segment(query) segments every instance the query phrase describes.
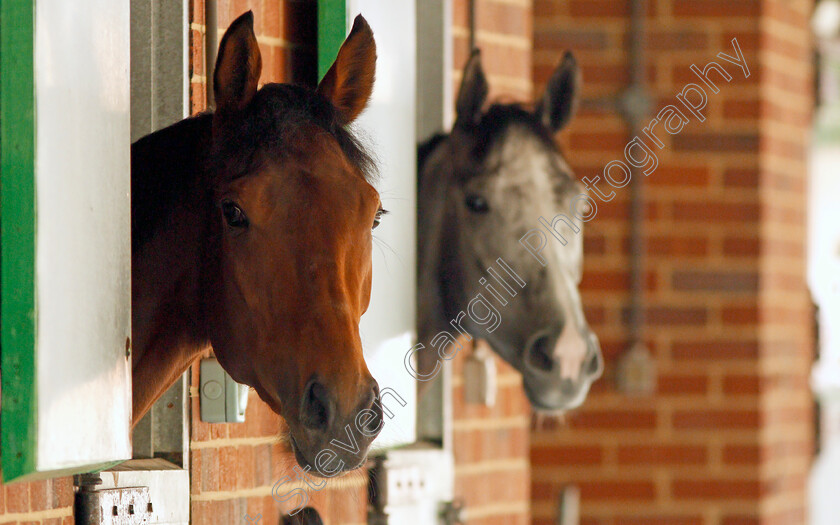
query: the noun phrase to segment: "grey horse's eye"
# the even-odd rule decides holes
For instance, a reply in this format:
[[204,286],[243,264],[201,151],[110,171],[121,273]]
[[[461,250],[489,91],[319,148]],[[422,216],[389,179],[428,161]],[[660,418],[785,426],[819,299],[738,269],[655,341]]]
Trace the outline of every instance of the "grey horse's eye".
[[489,212],[489,205],[486,199],[480,195],[474,194],[470,194],[466,196],[465,203],[467,207],[471,212],[483,214]]

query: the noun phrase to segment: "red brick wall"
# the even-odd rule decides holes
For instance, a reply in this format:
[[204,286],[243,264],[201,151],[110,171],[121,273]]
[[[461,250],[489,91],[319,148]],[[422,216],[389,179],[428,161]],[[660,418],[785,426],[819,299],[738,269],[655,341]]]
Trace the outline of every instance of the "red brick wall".
[[[583,524],[753,525],[805,523],[805,481],[812,453],[813,430],[808,377],[812,340],[809,301],[804,280],[805,152],[812,104],[809,17],[812,1],[650,0],[648,14],[648,79],[657,113],[689,82],[699,82],[688,67],[718,61],[733,77],[731,82],[721,81],[719,94],[710,94],[705,123],[693,118],[678,136],[660,132],[665,148],[657,151],[660,166],[646,180],[648,343],[658,366],[658,385],[654,397],[630,397],[615,390],[615,364],[629,342],[626,309],[629,302],[629,188],[617,189],[614,201],[599,204],[597,217],[587,225],[583,298],[589,321],[601,339],[608,369],[582,408],[566,416],[566,425],[531,433],[533,523],[554,523],[557,495],[565,484],[581,487]],[[534,83],[540,91],[563,49],[574,50],[583,69],[585,98],[619,95],[630,79],[627,56],[629,1],[566,0],[534,0]],[[610,160],[623,158],[623,148],[630,138],[626,126],[614,111],[583,108],[561,140],[579,177],[599,175]],[[715,58],[720,51],[732,54],[731,38],[737,38],[752,73],[746,80],[738,67]]]
[[[463,362],[471,350],[467,347],[453,361],[453,440],[456,469],[455,486],[456,497],[465,500],[469,525],[522,525],[530,522],[530,473],[528,455],[530,408],[521,386],[521,375],[500,359],[495,359],[498,372],[498,392],[495,406],[491,408],[464,403]],[[532,47],[532,0],[475,0],[476,42],[482,53],[482,63],[490,85],[490,99],[528,101],[532,99],[531,65]],[[469,13],[467,0],[453,0],[453,75],[455,94],[461,80],[461,71],[469,56]]]
[[31,525],[73,525],[73,491],[72,478],[67,477],[50,480],[28,483],[18,483],[7,485],[0,485],[0,524]]
[[[521,101],[529,101],[532,96],[532,80],[531,75],[533,23],[532,0],[475,0],[475,45],[481,49],[483,67],[490,83],[490,100],[501,97]],[[462,70],[469,57],[469,0],[453,0],[453,75],[455,94],[460,83]]]
[[522,525],[530,523],[530,468],[528,459],[529,445],[530,407],[521,386],[521,375],[501,359],[496,358],[498,386],[494,407],[466,403],[464,391],[463,363],[472,350],[470,344],[465,344],[462,352],[453,359],[453,442],[455,465],[455,496],[465,502],[469,525]]

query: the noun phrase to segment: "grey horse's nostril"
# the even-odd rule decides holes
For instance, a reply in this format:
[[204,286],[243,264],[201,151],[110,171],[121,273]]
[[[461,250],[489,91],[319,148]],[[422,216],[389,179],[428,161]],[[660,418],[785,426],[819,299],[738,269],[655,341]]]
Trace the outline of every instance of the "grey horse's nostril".
[[305,388],[302,402],[300,420],[301,424],[307,428],[315,430],[326,430],[331,424],[334,411],[333,408],[333,403],[326,387],[315,379],[310,380]]
[[600,356],[597,350],[592,356],[587,366],[587,371],[588,375],[593,376],[600,373],[602,365]]
[[576,392],[576,386],[574,381],[570,379],[563,379],[560,384],[560,388],[561,392],[564,396],[573,396]]
[[543,335],[534,340],[528,349],[526,357],[528,365],[532,368],[543,371],[551,371],[554,365],[553,352],[553,338],[548,335]]

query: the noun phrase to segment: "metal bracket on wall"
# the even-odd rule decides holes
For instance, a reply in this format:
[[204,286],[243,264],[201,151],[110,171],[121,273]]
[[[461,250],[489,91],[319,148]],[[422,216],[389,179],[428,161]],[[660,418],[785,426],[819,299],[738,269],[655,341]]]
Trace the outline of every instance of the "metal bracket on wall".
[[232,378],[221,366],[215,358],[202,359],[200,366],[200,410],[201,420],[210,423],[240,423],[245,421],[245,414],[247,406],[249,388],[245,385],[237,383]]
[[558,504],[556,525],[580,525],[580,492],[578,486],[570,485],[564,487],[558,497]]

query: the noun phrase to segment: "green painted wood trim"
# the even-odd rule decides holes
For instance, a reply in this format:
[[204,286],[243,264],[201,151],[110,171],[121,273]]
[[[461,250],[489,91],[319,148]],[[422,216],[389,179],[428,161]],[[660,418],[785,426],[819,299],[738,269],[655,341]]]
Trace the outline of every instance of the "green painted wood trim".
[[36,467],[37,383],[35,374],[36,316],[35,263],[36,259],[35,160],[34,15],[34,0],[0,0],[0,131],[0,331],[0,366],[2,373],[2,473],[5,481],[13,480],[34,472]]
[[32,482],[69,476],[84,473],[95,472],[99,472],[111,469],[128,460],[112,461],[91,464],[41,472],[35,471],[29,473],[10,480],[4,480],[5,483],[12,482],[18,483],[23,482]]
[[336,58],[338,51],[347,34],[347,17],[346,0],[318,0],[317,8],[318,12],[318,80],[322,79]]

